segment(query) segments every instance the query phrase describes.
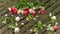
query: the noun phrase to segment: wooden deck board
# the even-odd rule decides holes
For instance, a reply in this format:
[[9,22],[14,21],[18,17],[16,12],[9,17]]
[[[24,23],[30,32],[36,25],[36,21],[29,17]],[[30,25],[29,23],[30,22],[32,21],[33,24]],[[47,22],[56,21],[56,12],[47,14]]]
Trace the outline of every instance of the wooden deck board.
[[[57,0],[57,3],[56,0],[50,0],[51,1],[47,0],[45,1],[46,4],[45,4],[45,7],[48,14],[49,12],[52,12],[53,14],[56,15],[58,20],[60,20],[60,13],[58,13],[60,10],[59,10],[60,6],[59,5],[60,5],[59,1],[60,2],[60,0]],[[35,26],[36,23],[35,22],[38,22],[33,20],[33,21],[30,21],[30,22],[27,21],[26,20],[25,18],[20,21],[20,20],[18,24],[19,24],[19,26],[21,26],[21,30],[19,34],[32,34],[32,32],[29,32],[30,29],[33,29]],[[3,28],[0,29],[1,32],[0,32],[2,34],[3,33],[3,34],[8,34],[9,31],[9,34],[11,34],[11,31],[7,28],[7,25],[4,26]],[[0,15],[2,15],[4,19],[4,16],[3,15],[6,14],[6,12],[4,13],[4,11],[2,11],[0,12]],[[24,25],[21,25],[21,23],[26,23]],[[39,31],[39,34],[41,34],[41,32]],[[2,9],[5,10],[5,9],[3,9],[4,7],[1,9],[2,10]],[[2,18],[0,18],[1,20]],[[4,31],[6,31],[5,33]],[[4,29],[5,28],[5,30]],[[47,32],[46,33],[47,34]],[[44,0],[43,0],[44,1]],[[49,2],[48,1],[49,1]],[[4,4],[3,5],[4,5]],[[7,8],[6,9],[7,9]],[[33,22],[34,22],[34,23]],[[8,30],[7,30],[8,29]],[[3,32],[4,32],[4,33]],[[58,34],[59,34],[59,33]]]

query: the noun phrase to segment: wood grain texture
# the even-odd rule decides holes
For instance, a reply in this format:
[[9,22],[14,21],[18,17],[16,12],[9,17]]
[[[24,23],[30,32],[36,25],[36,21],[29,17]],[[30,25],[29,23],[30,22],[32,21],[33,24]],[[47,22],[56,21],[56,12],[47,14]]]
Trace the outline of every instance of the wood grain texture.
[[[12,22],[10,22],[6,24],[2,24],[2,23],[0,23],[0,34],[12,34],[13,33],[13,34],[35,34],[32,32],[29,31],[30,29],[33,29],[36,26],[37,23],[40,20],[44,22],[47,22],[48,19],[47,19],[46,15],[44,15],[45,16],[45,18],[41,18],[41,15],[39,15],[39,17],[37,18],[37,20],[33,20],[33,19],[31,21],[28,21],[26,20],[26,17],[23,16],[21,16],[23,18],[18,23],[19,26],[22,26],[20,27],[21,30],[20,31],[19,33],[14,33],[8,28],[8,25],[11,25],[12,24]],[[57,16],[58,24],[60,22],[60,0],[42,0],[40,2],[45,2],[43,3],[46,10],[46,13],[52,12],[52,14]],[[12,15],[10,14],[10,12],[8,11],[8,7],[12,6],[14,4],[19,2],[17,0],[6,0],[5,2],[4,0],[0,1],[0,18],[1,19],[0,22],[2,22],[3,19],[5,18],[4,14]],[[44,32],[45,31],[45,29],[44,30],[39,30],[39,34],[42,34],[43,33],[43,34],[48,34],[48,31]],[[26,23],[24,25],[21,25],[21,23]],[[60,32],[57,32],[57,34],[59,34]],[[31,0],[32,1],[32,0]],[[44,33],[43,32],[44,32]]]

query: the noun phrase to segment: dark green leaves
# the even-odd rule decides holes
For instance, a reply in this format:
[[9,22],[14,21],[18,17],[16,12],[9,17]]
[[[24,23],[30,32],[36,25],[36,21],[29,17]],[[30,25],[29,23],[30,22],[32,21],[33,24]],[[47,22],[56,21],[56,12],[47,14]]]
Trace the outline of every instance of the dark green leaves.
[[27,6],[30,8],[34,7],[34,4],[32,2],[28,2],[30,3],[27,3]]
[[20,8],[24,8],[28,6],[30,8],[37,6],[41,6],[41,4],[38,0],[38,2],[36,1],[30,2],[27,0],[21,0],[13,6],[15,6],[15,7],[19,9]]

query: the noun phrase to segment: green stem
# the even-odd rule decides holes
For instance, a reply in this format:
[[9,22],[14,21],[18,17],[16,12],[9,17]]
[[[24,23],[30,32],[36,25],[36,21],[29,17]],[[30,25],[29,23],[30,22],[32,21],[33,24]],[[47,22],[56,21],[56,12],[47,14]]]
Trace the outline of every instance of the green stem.
[[56,32],[53,33],[56,34]]

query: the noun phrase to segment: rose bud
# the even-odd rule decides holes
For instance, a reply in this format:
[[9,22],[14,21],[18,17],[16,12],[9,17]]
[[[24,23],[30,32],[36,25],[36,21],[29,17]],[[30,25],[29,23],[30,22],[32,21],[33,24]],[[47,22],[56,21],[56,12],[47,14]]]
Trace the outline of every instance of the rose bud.
[[42,13],[40,14],[45,14],[46,11],[44,10],[39,11]]
[[9,11],[13,11],[14,9],[14,7],[9,7],[8,9]]
[[18,33],[20,30],[20,28],[16,27],[14,31],[16,33]]
[[58,30],[58,26],[56,24],[54,27],[54,31],[57,31]]
[[12,10],[13,14],[17,14],[18,10],[17,8],[14,8],[13,12]]
[[14,18],[16,19],[14,20],[19,21],[20,19],[20,17],[18,16]]
[[33,13],[33,16],[36,16],[37,14],[37,12],[35,10]]
[[26,8],[25,11],[29,12],[31,10],[28,8]]
[[35,7],[37,8],[35,9],[40,10],[40,7],[38,6]]
[[24,11],[23,13],[26,17],[28,15],[28,11]]

